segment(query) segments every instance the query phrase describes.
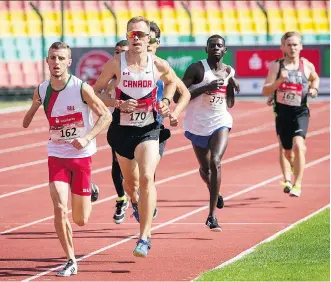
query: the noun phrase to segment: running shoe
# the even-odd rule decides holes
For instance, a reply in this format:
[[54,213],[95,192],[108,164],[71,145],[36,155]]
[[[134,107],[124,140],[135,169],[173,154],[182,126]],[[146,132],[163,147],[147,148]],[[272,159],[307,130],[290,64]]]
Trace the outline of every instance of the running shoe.
[[301,191],[301,186],[299,185],[293,185],[293,186],[289,193],[290,195],[291,196],[300,197],[302,190]]
[[138,223],[139,223],[139,215],[138,208],[138,204],[136,203],[131,202],[131,203],[133,210],[133,214],[132,213],[131,217],[134,216]]
[[69,259],[67,263],[63,269],[56,274],[57,276],[66,277],[77,274],[78,266],[77,268],[77,263],[71,259]]
[[206,226],[210,228],[211,231],[218,232],[222,231],[222,229],[219,225],[216,217],[212,216],[208,216],[207,220],[206,221]]
[[116,224],[120,224],[124,221],[127,208],[129,207],[129,201],[127,200],[120,200],[122,201],[117,200],[116,203],[116,209],[114,214],[113,219]]
[[281,183],[283,186],[284,187],[283,190],[284,193],[290,193],[290,192],[292,188],[292,183],[288,180],[284,182],[281,182]]
[[[140,223],[139,218],[138,205],[137,203],[133,203],[131,202],[133,210],[133,214],[130,216],[132,217],[134,216],[138,223],[139,221]],[[157,216],[158,214],[158,210],[156,207],[153,214],[153,218],[154,220]]]
[[147,257],[148,250],[149,248],[149,244],[147,240],[138,239],[137,245],[133,252],[133,255],[137,257]]
[[222,196],[220,194],[218,197],[217,205],[216,205],[218,209],[222,209],[224,206],[224,201]]
[[99,187],[95,184],[92,182],[91,183],[91,202],[93,202],[97,201],[97,200],[99,196]]

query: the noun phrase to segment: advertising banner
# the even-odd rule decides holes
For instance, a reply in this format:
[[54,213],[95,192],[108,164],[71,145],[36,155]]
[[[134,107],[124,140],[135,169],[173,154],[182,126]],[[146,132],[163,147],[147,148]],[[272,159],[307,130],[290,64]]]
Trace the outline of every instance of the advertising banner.
[[[158,49],[157,54],[160,58],[165,59],[174,70],[179,78],[182,78],[188,66],[193,63],[203,59],[207,59],[207,55],[204,48],[202,47],[197,49],[193,49],[185,48],[187,49],[180,48]],[[232,65],[233,67],[232,61],[233,63],[233,57],[231,51],[229,51],[224,55],[223,63]]]
[[[238,50],[235,52],[235,56],[236,66],[235,66],[237,77],[266,77],[268,70],[268,66],[270,62],[277,59],[282,57],[282,51],[274,49],[276,50]],[[307,59],[315,65],[316,70],[320,75],[320,50],[316,49],[305,49],[301,51],[301,56]]]
[[324,76],[326,76],[330,77],[330,48],[328,48],[324,49],[323,68],[324,70]]

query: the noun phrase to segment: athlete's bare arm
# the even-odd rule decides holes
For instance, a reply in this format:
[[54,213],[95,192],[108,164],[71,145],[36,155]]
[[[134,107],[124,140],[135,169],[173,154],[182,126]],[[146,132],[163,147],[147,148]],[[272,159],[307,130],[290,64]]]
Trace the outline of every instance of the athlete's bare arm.
[[115,88],[114,83],[115,85],[116,79],[112,79],[106,87],[103,93],[97,92],[96,94],[99,99],[102,100],[107,107],[115,107],[117,106],[116,99],[111,96],[113,95],[111,95]]
[[[121,55],[117,54],[105,64],[104,68],[101,74],[94,85],[93,88],[96,94],[99,96],[106,87],[111,79],[115,76],[118,80],[119,82],[121,76],[120,69],[120,56]],[[130,99],[125,101],[121,101],[114,99],[110,100],[112,101],[106,101],[106,103],[110,105],[112,107],[117,107],[121,109],[121,111],[130,112],[132,112],[138,104],[135,99]],[[114,87],[116,87],[116,83],[115,82]]]
[[31,123],[33,118],[35,114],[39,108],[41,104],[41,100],[38,94],[38,89],[37,87],[34,91],[33,97],[32,100],[32,104],[30,108],[26,114],[25,115],[23,121],[23,127],[25,128],[29,127],[30,123]]
[[178,100],[177,105],[174,111],[174,112],[178,112],[178,114],[183,111],[188,104],[190,100],[191,96],[189,91],[183,82],[178,78],[173,69],[170,70],[173,72],[173,75],[176,79],[176,93],[179,93],[180,95],[179,99]]
[[91,109],[98,117],[97,121],[91,131],[87,133],[84,137],[80,138],[74,139],[71,144],[78,150],[84,148],[88,143],[105,129],[108,127],[112,120],[112,116],[108,109],[102,101],[96,96],[92,87],[84,82],[82,89],[82,95],[83,99]]
[[120,60],[118,55],[116,55],[108,61],[105,65],[102,72],[93,87],[93,88],[96,94],[101,94],[102,92],[107,86],[109,82],[114,76],[119,77],[120,73]]
[[310,70],[310,74],[308,78],[308,80],[310,83],[308,94],[313,98],[317,97],[318,93],[319,83],[320,85],[320,79],[315,69],[315,67],[312,63],[307,60],[306,60],[305,64],[308,68]]
[[280,74],[280,76],[277,80],[277,75],[280,67],[280,63],[275,61],[274,61],[269,64],[269,71],[263,87],[262,94],[266,96],[274,94],[274,93],[278,88],[283,81],[288,77],[288,73],[286,70],[282,70]]
[[171,101],[173,97],[176,90],[176,80],[171,71],[168,62],[156,56],[154,56],[154,63],[157,70],[159,72],[160,78],[164,83],[164,89],[163,98],[161,102],[159,104],[159,110],[160,114],[164,117],[168,116],[170,111],[169,107],[169,103],[163,101],[167,100]]

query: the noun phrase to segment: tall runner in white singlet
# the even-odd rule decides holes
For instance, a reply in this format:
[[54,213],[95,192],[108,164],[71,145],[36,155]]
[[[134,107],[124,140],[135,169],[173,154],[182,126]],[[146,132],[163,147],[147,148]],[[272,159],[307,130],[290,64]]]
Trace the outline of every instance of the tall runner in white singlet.
[[308,95],[314,98],[318,95],[318,89],[320,80],[315,70],[314,65],[304,58],[300,58],[300,54],[302,48],[301,36],[296,32],[288,32],[283,35],[281,49],[284,54],[284,58],[271,62],[269,68],[269,72],[264,85],[263,90],[264,95],[274,95],[274,111],[276,115],[276,131],[284,149],[286,158],[294,164],[294,185],[289,184],[284,188],[284,192],[292,196],[299,197],[302,191],[301,188],[304,170],[306,149],[305,140],[308,128],[310,113],[308,106]]
[[[154,175],[159,159],[159,146],[160,124],[156,121],[157,111],[164,117],[168,115],[172,124],[178,124],[178,116],[187,104],[178,104],[171,114],[168,106],[176,90],[176,79],[168,63],[154,55],[147,53],[147,45],[150,40],[150,22],[142,17],[134,17],[127,23],[127,38],[129,45],[128,51],[115,56],[106,63],[102,73],[94,86],[96,92],[102,91],[112,77],[116,75],[116,108],[113,114],[113,121],[108,132],[108,141],[116,153],[124,179],[124,187],[134,204],[138,199],[137,191],[140,187],[138,206],[140,218],[140,237],[134,250],[134,255],[140,257],[147,257],[153,214],[156,204],[156,193],[154,181]],[[160,78],[165,83],[163,100],[158,103],[156,101],[156,83]]]
[[[47,58],[51,79],[43,82],[34,91],[32,106],[25,116],[23,122],[23,127],[28,128],[36,112],[42,103],[50,128],[50,139],[48,143],[48,159],[50,192],[54,207],[54,223],[57,234],[68,261],[64,268],[56,274],[60,276],[69,276],[77,273],[77,265],[75,257],[71,227],[68,216],[68,191],[71,190],[72,219],[79,226],[83,226],[87,223],[91,210],[91,171],[92,161],[91,157],[96,151],[95,137],[110,124],[112,117],[104,103],[95,95],[92,87],[67,72],[71,62],[71,50],[67,44],[60,42],[55,42],[50,46]],[[92,111],[99,117],[94,125]]]
[[239,92],[239,86],[234,78],[234,70],[229,66],[222,63],[223,57],[227,49],[223,38],[218,35],[212,35],[207,41],[206,50],[208,54],[208,58],[199,62],[191,64],[186,71],[182,80],[189,89],[191,94],[191,100],[186,110],[184,121],[185,136],[191,141],[195,153],[200,165],[199,172],[204,182],[206,183],[210,193],[210,203],[209,214],[205,224],[213,231],[222,231],[219,225],[215,215],[216,206],[222,209],[224,205],[223,198],[219,193],[221,181],[221,160],[227,146],[228,140],[228,134],[232,126],[232,118],[230,114],[227,110],[227,106],[233,107],[234,101],[234,87]]

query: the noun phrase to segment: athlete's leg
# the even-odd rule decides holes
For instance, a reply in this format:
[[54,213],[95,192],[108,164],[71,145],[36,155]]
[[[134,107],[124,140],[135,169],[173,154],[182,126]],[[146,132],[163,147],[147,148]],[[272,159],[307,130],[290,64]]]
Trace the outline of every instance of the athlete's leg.
[[295,136],[293,139],[293,149],[295,157],[294,158],[294,185],[299,186],[301,186],[304,171],[305,161],[306,148],[305,144],[305,140],[303,137],[299,136]]
[[139,182],[139,174],[138,165],[135,159],[131,160],[121,156],[120,155],[116,153],[117,160],[118,160],[123,177],[123,186],[126,192],[129,196],[131,199],[132,203],[137,203],[139,198],[138,194]]
[[48,157],[49,179],[50,194],[52,199],[54,211],[54,223],[55,229],[63,249],[68,259],[72,259],[75,260],[71,225],[69,221],[68,214],[68,197],[70,188],[71,176],[70,170],[66,168],[63,159],[55,157]]
[[228,142],[228,138],[229,128],[223,128],[213,134],[209,142],[209,146],[211,154],[210,157],[211,182],[210,183],[210,203],[209,216],[214,216],[220,188],[221,182],[221,160],[227,147]]
[[[284,177],[284,181],[286,182],[287,181],[291,182],[291,175],[292,173],[291,168],[291,164],[289,160],[288,161],[287,156],[280,140],[279,136],[278,135],[279,147],[279,159],[282,172]],[[294,154],[290,154],[290,158]]]
[[210,175],[211,177],[210,170],[210,153],[209,148],[203,148],[192,144],[194,151],[200,166],[199,171],[200,175],[202,179],[206,184],[209,191],[210,193]]
[[54,181],[49,184],[50,190],[50,194],[52,199],[54,210],[54,224],[57,235],[68,260],[70,259],[75,260],[74,249],[72,234],[72,230],[70,222],[68,216],[68,199],[69,191],[70,187],[68,183],[58,181]]
[[154,176],[159,159],[159,140],[149,140],[139,144],[136,148],[134,153],[139,169],[139,182],[140,192],[138,206],[139,206],[140,226],[140,238],[144,240],[150,235],[153,216],[154,211],[156,206],[156,192],[154,180]]
[[125,195],[123,184],[123,176],[120,168],[119,163],[117,159],[115,151],[112,148],[112,154],[113,158],[112,165],[112,177],[113,181],[117,194],[119,198],[124,197]]

